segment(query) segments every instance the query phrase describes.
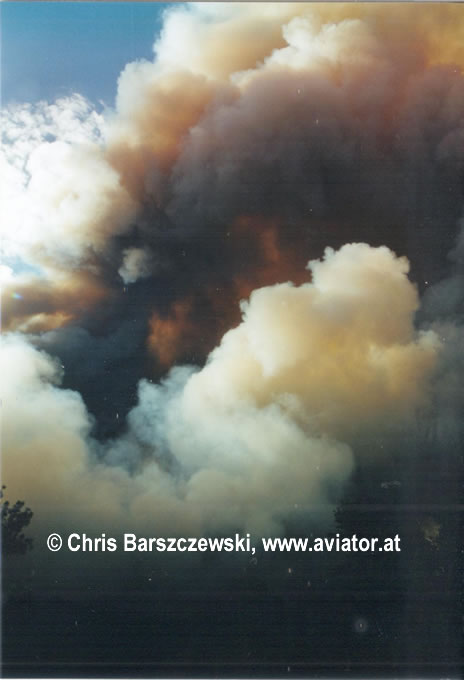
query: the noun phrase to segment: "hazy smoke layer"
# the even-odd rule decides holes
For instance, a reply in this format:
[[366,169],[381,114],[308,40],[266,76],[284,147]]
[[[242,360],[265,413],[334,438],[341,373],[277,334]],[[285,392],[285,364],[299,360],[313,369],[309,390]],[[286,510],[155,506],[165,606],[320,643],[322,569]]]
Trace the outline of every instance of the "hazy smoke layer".
[[[61,517],[152,526],[153,518],[165,529],[201,531],[241,526],[277,531],[289,515],[337,500],[354,465],[359,441],[367,451],[383,430],[407,432],[409,438],[426,431],[424,409],[435,408],[433,426],[446,440],[459,438],[459,390],[463,279],[462,237],[455,239],[462,208],[464,165],[464,13],[459,5],[422,5],[266,3],[200,3],[168,9],[152,60],[129,63],[120,75],[114,110],[99,112],[77,94],[55,102],[13,106],[2,111],[3,301],[4,477],[12,494],[26,498],[41,517],[58,511]],[[420,296],[408,279],[409,263],[426,301],[414,326]],[[451,271],[447,253],[453,247]]]

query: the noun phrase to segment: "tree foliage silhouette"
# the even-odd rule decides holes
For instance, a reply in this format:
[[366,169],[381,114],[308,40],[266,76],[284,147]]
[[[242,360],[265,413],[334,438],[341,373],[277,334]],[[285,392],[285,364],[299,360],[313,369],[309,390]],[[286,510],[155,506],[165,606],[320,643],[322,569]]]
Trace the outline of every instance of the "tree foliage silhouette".
[[33,539],[26,537],[23,531],[30,523],[33,516],[31,509],[25,506],[25,502],[18,500],[12,506],[8,500],[3,500],[5,486],[2,486],[0,493],[1,515],[1,523],[2,529],[1,534],[3,555],[12,554],[23,554],[32,548],[33,543]]

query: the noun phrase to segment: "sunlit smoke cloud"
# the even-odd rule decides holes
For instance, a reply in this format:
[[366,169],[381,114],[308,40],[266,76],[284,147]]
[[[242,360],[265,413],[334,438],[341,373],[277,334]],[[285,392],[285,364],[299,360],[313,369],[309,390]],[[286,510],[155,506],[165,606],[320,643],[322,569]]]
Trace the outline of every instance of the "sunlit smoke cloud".
[[[208,531],[247,527],[264,532],[278,531],[297,505],[300,513],[314,509],[313,521],[330,521],[330,504],[337,501],[354,465],[353,443],[357,434],[393,423],[406,423],[426,400],[426,385],[441,345],[433,332],[416,334],[412,321],[418,302],[416,290],[407,277],[408,263],[385,248],[375,249],[356,243],[335,252],[328,250],[323,261],[312,262],[313,282],[297,286],[287,283],[256,290],[242,307],[242,324],[227,333],[202,370],[176,368],[160,386],[141,381],[138,406],[129,414],[127,431],[120,439],[97,445],[90,437],[91,421],[78,394],[51,386],[59,383],[59,366],[15,336],[7,337],[2,355],[8,384],[4,462],[11,487],[38,507],[66,514],[64,498],[72,516],[92,517],[146,526],[154,519],[166,531]],[[107,465],[94,455],[103,449]]]

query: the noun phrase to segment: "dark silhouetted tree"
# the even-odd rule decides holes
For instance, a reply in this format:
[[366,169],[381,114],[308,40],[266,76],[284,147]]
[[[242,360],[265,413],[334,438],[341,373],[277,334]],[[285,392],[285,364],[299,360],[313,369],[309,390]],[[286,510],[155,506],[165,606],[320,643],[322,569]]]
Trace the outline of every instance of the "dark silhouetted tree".
[[29,538],[24,535],[23,530],[30,524],[33,514],[30,508],[26,507],[24,501],[17,501],[12,506],[8,500],[3,500],[5,486],[2,486],[0,493],[1,517],[2,530],[1,528],[2,550],[3,555],[12,554],[23,554],[32,548],[33,539]]

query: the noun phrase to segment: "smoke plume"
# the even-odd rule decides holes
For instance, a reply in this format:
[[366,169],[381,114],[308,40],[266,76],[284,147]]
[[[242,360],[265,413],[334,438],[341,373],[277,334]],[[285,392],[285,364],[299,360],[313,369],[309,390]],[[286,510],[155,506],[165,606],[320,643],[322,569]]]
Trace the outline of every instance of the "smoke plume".
[[43,519],[57,513],[62,520],[152,526],[154,520],[163,530],[203,532],[238,527],[280,532],[294,513],[323,520],[329,506],[339,500],[362,451],[383,436],[419,441],[431,427],[456,439],[461,400],[456,380],[463,373],[458,351],[462,330],[462,238],[456,236],[462,213],[464,158],[464,13],[459,5],[406,5],[315,3],[196,3],[167,9],[152,60],[129,63],[120,75],[115,107],[101,111],[76,93],[52,103],[16,104],[2,110],[3,244],[3,347],[4,407],[3,476],[11,494],[24,497]]

